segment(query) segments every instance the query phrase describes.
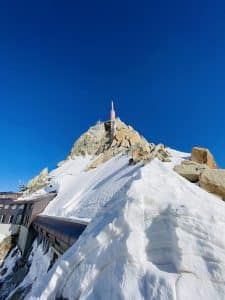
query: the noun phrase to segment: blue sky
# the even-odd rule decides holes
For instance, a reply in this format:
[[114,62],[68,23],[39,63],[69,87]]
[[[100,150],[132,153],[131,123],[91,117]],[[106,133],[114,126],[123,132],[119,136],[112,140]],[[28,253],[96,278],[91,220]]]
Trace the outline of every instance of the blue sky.
[[17,188],[19,178],[25,182],[47,165],[51,170],[57,162],[65,158],[75,140],[85,131],[98,120],[108,119],[110,100],[114,99],[118,115],[125,122],[132,125],[150,141],[156,143],[161,142],[176,149],[190,151],[192,146],[201,145],[211,149],[221,167],[225,167],[225,143],[224,134],[225,112],[225,6],[224,1],[70,1],[0,1],[0,134],[1,138],[0,163],[0,190],[12,190]]

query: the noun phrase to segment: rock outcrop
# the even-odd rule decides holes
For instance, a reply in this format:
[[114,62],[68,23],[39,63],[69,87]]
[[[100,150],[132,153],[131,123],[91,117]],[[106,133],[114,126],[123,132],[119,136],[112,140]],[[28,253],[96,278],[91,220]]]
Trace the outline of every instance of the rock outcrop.
[[217,165],[212,154],[211,153],[208,149],[199,147],[193,147],[192,149],[191,160],[198,163],[207,165],[209,168],[216,169],[217,167]]
[[[156,145],[150,143],[142,136],[130,126],[126,125],[118,117],[115,121],[113,128],[111,122],[98,122],[82,135],[80,137],[74,144],[66,160],[59,162],[57,166],[59,167],[65,163],[69,159],[74,159],[78,156],[88,156],[92,157],[92,161],[86,170],[94,168],[119,154],[125,154],[131,157],[129,161],[130,164],[136,164],[140,162],[149,163],[152,159],[157,158],[164,162],[170,162],[170,155],[169,153],[162,144]],[[46,186],[49,182],[48,170],[46,167],[39,175],[30,180],[27,186],[26,194],[32,193]]]
[[131,164],[135,164],[141,161],[143,161],[144,164],[146,164],[150,162],[155,158],[157,158],[162,161],[165,162],[170,162],[170,156],[169,152],[165,149],[164,145],[160,144],[159,145],[149,144],[149,148],[147,149],[145,149],[140,146],[138,146],[132,150],[131,156],[132,156],[129,163]]
[[198,182],[201,174],[207,167],[206,165],[200,164],[193,161],[184,160],[180,165],[176,165],[174,168],[174,172],[175,171],[180,175],[188,180],[192,182]]
[[93,156],[98,155],[102,152],[108,147],[110,142],[109,138],[108,133],[105,129],[104,123],[103,122],[99,122],[94,126],[93,126],[76,141],[67,159],[73,159],[77,156],[87,156],[85,155]]
[[214,170],[207,168],[201,173],[199,183],[202,188],[211,193],[213,193],[219,196],[224,200],[225,200],[225,170],[221,169],[214,169]]
[[[100,154],[91,164],[87,169],[96,168],[100,164],[108,160],[114,156],[118,154],[126,154],[131,156],[130,164],[135,164],[142,161],[146,164],[156,157],[162,161],[170,161],[169,154],[166,150],[164,146],[160,144],[156,146],[153,144],[149,144],[146,139],[142,136],[130,126],[128,126],[120,120],[116,118],[115,125],[115,129],[112,141],[110,141],[110,134],[106,131],[104,135],[101,130],[100,139],[100,142],[94,141],[97,147],[93,149],[96,155]],[[75,149],[81,143],[76,143],[74,148],[73,153],[81,153],[81,150]],[[93,137],[89,139],[93,142]],[[84,139],[87,140],[87,139],[83,137]],[[97,136],[95,133],[95,137]]]
[[192,150],[191,160],[185,160],[180,163],[182,164],[174,166],[174,171],[191,182],[199,182],[199,186],[211,193],[213,193],[219,196],[225,200],[225,170],[221,169],[217,169],[216,163],[212,155],[209,150],[204,148],[194,147]]
[[18,236],[16,235],[10,235],[12,236],[8,236],[3,239],[0,243],[0,264],[2,264],[4,260],[9,253],[16,244]]
[[40,174],[35,177],[28,182],[27,189],[26,193],[32,193],[38,190],[47,185],[48,181],[48,168],[44,168],[40,173]]

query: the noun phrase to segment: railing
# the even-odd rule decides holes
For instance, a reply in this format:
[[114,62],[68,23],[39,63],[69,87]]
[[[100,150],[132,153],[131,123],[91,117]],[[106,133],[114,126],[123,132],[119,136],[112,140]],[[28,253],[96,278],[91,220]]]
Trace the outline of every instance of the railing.
[[73,245],[86,228],[87,224],[83,222],[65,219],[64,218],[45,216],[38,216],[31,225],[38,234],[38,242],[43,242],[43,247],[46,252],[51,245],[59,254],[64,253],[67,249]]
[[18,201],[10,200],[0,199],[0,224],[12,224],[25,226],[27,231],[32,237],[32,241],[37,235],[38,243],[42,242],[43,247],[45,252],[49,250],[50,245],[54,251],[58,255],[63,254],[66,250],[74,244],[85,229],[88,223],[78,220],[74,220],[56,217],[44,216],[39,215],[44,209],[47,205],[57,194],[51,193],[35,199],[23,200],[16,200]]
[[22,193],[16,192],[0,192],[0,199],[16,200],[17,199],[22,196]]

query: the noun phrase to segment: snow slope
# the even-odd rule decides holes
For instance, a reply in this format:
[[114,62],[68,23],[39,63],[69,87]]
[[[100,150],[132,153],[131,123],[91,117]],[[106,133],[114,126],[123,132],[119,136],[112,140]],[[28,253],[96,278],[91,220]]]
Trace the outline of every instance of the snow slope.
[[[128,157],[125,155],[118,155],[105,163],[98,166],[98,168],[86,171],[86,169],[92,161],[90,156],[84,157],[77,157],[73,161],[72,159],[68,160],[60,167],[52,171],[49,175],[52,180],[50,184],[57,190],[57,196],[47,207],[43,213],[45,215],[55,216],[80,219],[91,220],[99,210],[101,208],[117,193],[129,182],[133,180],[137,171],[142,167],[142,163],[132,166],[128,166]],[[166,164],[172,167],[176,164],[179,164],[182,159],[189,156],[189,154],[169,149],[168,149],[173,157],[172,162]]]
[[[173,165],[179,162],[185,154],[170,150],[173,156],[172,163],[162,163],[156,159],[144,167],[139,166],[131,167],[127,164],[128,158],[124,156],[115,158],[94,170],[85,174],[81,171],[83,178],[78,189],[79,178],[76,179],[77,185],[68,183],[71,189],[65,201],[65,205],[71,204],[73,211],[73,216],[89,218],[97,214],[80,238],[58,261],[46,275],[35,282],[30,294],[25,298],[30,300],[35,299],[47,300],[62,296],[67,299],[111,300],[122,299],[132,300],[145,299],[172,299],[176,300],[205,299],[225,299],[225,203],[215,196],[210,194],[176,174],[173,170]],[[64,205],[63,199],[59,197],[48,210],[49,215],[55,213],[58,205]],[[90,204],[93,199],[97,209],[93,205],[94,214],[89,210],[88,214],[84,215],[84,209]],[[61,186],[64,179],[68,182],[61,173]],[[70,162],[64,166],[65,169],[69,168]],[[57,169],[58,175],[61,171]]]
[[85,158],[81,157],[78,157],[74,160],[67,160],[62,166],[50,173],[50,177],[52,178],[51,184],[57,188],[58,195],[56,197],[48,206],[42,214],[48,215],[88,220],[92,219],[99,209],[101,208],[130,181],[133,180],[133,177],[140,168],[141,164],[133,166],[128,166],[128,157],[124,155],[119,155],[94,169],[85,172],[86,167],[90,164],[91,160],[90,157]]

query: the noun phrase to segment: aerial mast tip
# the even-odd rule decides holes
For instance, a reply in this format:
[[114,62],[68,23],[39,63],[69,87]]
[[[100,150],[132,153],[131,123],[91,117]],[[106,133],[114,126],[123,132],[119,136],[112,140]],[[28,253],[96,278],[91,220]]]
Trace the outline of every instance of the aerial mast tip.
[[111,121],[114,121],[115,120],[115,116],[114,103],[112,99],[111,104],[110,118]]

